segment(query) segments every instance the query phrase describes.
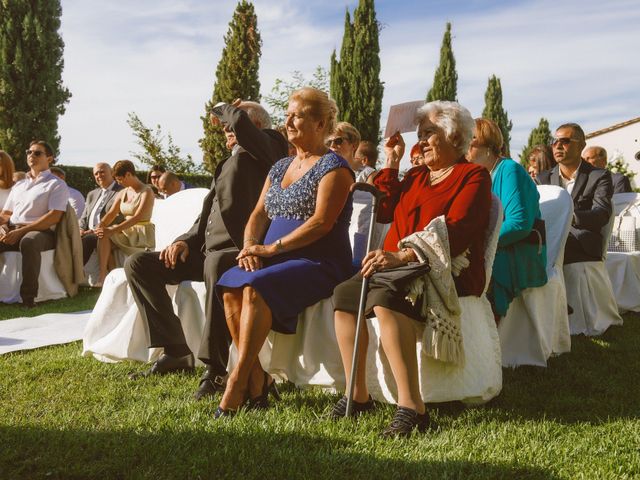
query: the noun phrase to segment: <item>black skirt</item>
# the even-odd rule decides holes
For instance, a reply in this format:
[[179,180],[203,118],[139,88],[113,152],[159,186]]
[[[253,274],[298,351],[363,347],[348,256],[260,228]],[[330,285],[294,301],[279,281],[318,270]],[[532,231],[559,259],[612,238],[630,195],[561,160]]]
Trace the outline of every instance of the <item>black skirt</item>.
[[[406,294],[392,290],[387,287],[375,283],[369,282],[365,311],[367,317],[374,317],[373,306],[379,306],[403,314],[413,319],[421,322],[425,321],[420,312],[421,298],[417,301],[415,306],[405,299]],[[334,310],[350,312],[357,314],[358,310],[363,278],[360,272],[354,276],[338,285],[334,290],[333,296]]]

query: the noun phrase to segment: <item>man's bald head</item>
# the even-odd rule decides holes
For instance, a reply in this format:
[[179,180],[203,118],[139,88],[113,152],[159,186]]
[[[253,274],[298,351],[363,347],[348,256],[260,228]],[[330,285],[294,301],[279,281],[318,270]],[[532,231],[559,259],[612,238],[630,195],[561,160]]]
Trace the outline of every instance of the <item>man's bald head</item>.
[[100,187],[104,189],[108,187],[113,183],[113,179],[112,168],[108,163],[100,162],[95,165],[93,169],[93,175],[96,182]]
[[606,168],[607,162],[607,154],[606,150],[602,147],[598,146],[591,146],[585,148],[582,153],[582,158],[586,161],[592,165],[597,168]]
[[162,174],[158,181],[158,190],[162,193],[167,197],[168,197],[180,191],[182,186],[182,182],[174,172],[167,171]]

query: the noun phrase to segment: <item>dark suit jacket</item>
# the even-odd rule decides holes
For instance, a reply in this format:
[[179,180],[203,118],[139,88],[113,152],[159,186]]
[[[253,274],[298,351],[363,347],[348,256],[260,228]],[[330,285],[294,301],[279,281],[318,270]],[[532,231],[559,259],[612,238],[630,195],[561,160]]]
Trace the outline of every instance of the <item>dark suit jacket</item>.
[[612,173],[613,189],[613,194],[620,193],[628,193],[633,192],[630,181],[628,177],[621,173]]
[[[88,192],[86,199],[85,208],[79,220],[79,225],[81,230],[89,230],[89,225],[90,215],[101,194],[101,187]],[[102,218],[109,210],[113,204],[117,192],[122,190],[122,186],[116,182],[112,190],[106,192],[107,200],[100,212],[100,218]],[[119,223],[123,220],[117,218],[113,223]]]
[[245,111],[224,103],[213,109],[212,113],[233,130],[242,149],[218,164],[209,194],[205,197],[200,215],[189,231],[174,241],[185,241],[189,246],[190,251],[200,251],[205,244],[205,232],[213,201],[216,195],[226,229],[237,248],[242,248],[245,225],[258,200],[268,173],[275,162],[287,154],[287,142],[279,132],[269,129],[260,130],[251,121]]
[[[601,229],[609,220],[612,210],[611,198],[613,193],[611,175],[609,171],[596,168],[583,160],[578,171],[573,189],[571,194],[574,206],[574,215],[570,231],[570,235],[575,237],[584,252],[595,260],[602,259],[603,239],[601,233]],[[539,173],[537,177],[541,184],[562,186],[558,164],[553,169]]]

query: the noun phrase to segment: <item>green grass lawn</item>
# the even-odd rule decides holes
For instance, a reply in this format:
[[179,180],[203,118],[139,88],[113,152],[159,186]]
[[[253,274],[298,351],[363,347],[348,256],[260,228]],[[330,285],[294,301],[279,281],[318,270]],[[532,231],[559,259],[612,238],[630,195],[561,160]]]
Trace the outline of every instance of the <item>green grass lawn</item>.
[[84,287],[80,287],[78,294],[74,297],[37,303],[35,308],[31,308],[27,309],[20,304],[4,304],[0,303],[0,320],[22,317],[31,317],[51,312],[62,313],[75,312],[87,310],[91,310],[95,304],[100,293],[99,289]]
[[175,375],[132,382],[126,375],[142,367],[133,363],[106,364],[80,356],[80,343],[0,356],[0,478],[162,478],[232,478],[236,479],[341,478],[417,479],[421,478],[592,479],[640,478],[640,315],[627,314],[624,328],[613,328],[600,338],[573,337],[573,352],[551,360],[548,369],[524,368],[504,371],[504,386],[502,394],[485,407],[465,409],[456,404],[433,406],[434,416],[442,428],[436,433],[414,435],[410,440],[384,440],[377,435],[390,420],[394,407],[386,405],[361,420],[333,422],[323,418],[337,398],[318,389],[302,390],[283,385],[283,400],[266,412],[243,412],[231,420],[213,421],[216,401],[196,403],[191,397],[198,383],[197,376]]

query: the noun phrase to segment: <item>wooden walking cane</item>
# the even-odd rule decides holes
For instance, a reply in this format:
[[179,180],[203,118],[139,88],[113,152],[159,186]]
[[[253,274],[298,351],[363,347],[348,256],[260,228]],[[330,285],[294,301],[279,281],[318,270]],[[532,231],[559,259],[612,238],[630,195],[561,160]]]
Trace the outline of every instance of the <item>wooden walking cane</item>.
[[[363,278],[357,320],[354,346],[347,398],[347,403],[345,417],[349,417],[352,411],[354,386],[356,373],[356,362],[358,357],[360,330],[364,321],[364,314],[369,278]],[[379,200],[386,195],[372,185],[364,182],[356,182],[351,187],[351,191],[354,192],[358,190],[370,193],[372,196],[371,216],[366,247],[366,251],[365,255],[370,251],[374,228],[376,221]]]

